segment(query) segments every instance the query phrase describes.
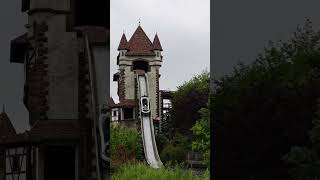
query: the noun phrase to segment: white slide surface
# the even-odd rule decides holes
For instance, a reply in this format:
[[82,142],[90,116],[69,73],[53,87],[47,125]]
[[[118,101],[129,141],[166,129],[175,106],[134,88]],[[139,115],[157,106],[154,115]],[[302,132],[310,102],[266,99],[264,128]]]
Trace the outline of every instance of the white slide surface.
[[[155,139],[154,132],[153,122],[150,113],[143,113],[142,110],[140,103],[139,104],[140,108],[141,126],[142,135],[144,150],[145,157],[147,162],[151,167],[155,168],[159,168],[163,165],[158,154],[158,152]],[[137,75],[138,83],[139,94],[140,100],[139,98],[140,101],[142,97],[148,97],[150,98],[148,92],[149,94],[148,87],[147,74],[143,74],[145,75]]]

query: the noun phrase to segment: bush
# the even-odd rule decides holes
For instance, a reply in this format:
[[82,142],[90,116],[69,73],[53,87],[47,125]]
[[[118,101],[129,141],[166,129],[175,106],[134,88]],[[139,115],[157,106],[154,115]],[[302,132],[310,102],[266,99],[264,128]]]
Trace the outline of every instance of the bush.
[[183,162],[184,162],[187,150],[183,147],[179,145],[167,144],[161,152],[160,155],[162,162],[166,164],[167,163],[169,162],[175,164],[179,164]]
[[154,169],[144,164],[140,163],[133,164],[131,163],[121,167],[111,178],[111,179],[116,180],[131,180],[135,179],[144,180],[150,180],[154,179],[159,180],[169,180],[167,179],[174,180],[200,180],[200,178],[195,175],[190,171],[184,170],[177,166],[173,168],[168,168]]
[[206,180],[210,180],[210,172],[208,168],[207,168],[203,175],[203,179]]
[[184,135],[178,132],[177,131],[172,139],[172,143],[178,146],[180,146],[187,150],[191,150],[191,146],[190,141],[191,143],[191,137],[184,134]]
[[203,108],[199,111],[201,115],[201,117],[191,129],[194,135],[194,138],[192,144],[192,150],[202,153],[204,158],[204,161],[208,168],[209,166],[210,168],[210,130],[209,111],[209,107],[207,108]]
[[136,129],[118,126],[111,126],[110,146],[111,152],[111,164],[112,168],[116,168],[123,164],[128,162],[131,161],[143,160],[143,156],[141,140],[140,134],[138,133]]

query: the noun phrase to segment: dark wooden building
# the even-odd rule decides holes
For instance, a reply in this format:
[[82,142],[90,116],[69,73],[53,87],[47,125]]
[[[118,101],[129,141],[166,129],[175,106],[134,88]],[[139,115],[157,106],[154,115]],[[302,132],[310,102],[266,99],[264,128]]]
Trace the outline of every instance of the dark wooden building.
[[[13,163],[17,161],[18,157],[22,168],[18,171],[13,171],[16,167],[9,161],[11,171],[18,176],[6,176],[1,178],[27,180],[95,180],[107,179],[108,159],[106,152],[107,143],[105,133],[109,129],[104,109],[109,97],[109,2],[95,0],[87,1],[65,0],[54,1],[50,0],[22,0],[22,12],[26,12],[28,16],[28,22],[25,26],[27,32],[11,40],[10,63],[20,63],[24,65],[25,69],[24,97],[23,101],[29,113],[30,130],[20,134],[13,133],[0,139],[0,144],[2,155],[12,158]],[[1,164],[0,171],[4,168]],[[1,126],[0,132],[4,131]]]

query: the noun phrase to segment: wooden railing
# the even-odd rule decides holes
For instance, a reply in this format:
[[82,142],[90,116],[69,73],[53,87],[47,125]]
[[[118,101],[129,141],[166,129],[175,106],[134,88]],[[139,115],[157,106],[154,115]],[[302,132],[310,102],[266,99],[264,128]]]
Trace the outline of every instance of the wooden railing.
[[205,165],[203,161],[203,156],[202,154],[197,152],[190,151],[187,153],[186,160],[186,161],[189,167],[193,168],[194,167],[205,167]]

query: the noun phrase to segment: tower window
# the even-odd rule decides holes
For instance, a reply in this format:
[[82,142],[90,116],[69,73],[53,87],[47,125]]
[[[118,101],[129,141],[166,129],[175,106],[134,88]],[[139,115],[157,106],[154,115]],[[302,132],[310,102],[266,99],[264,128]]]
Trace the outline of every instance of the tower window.
[[149,70],[148,66],[148,62],[144,61],[134,61],[133,64],[133,70],[145,70],[143,71],[148,72],[148,68]]
[[160,53],[158,52],[157,52],[157,56],[158,58]]

